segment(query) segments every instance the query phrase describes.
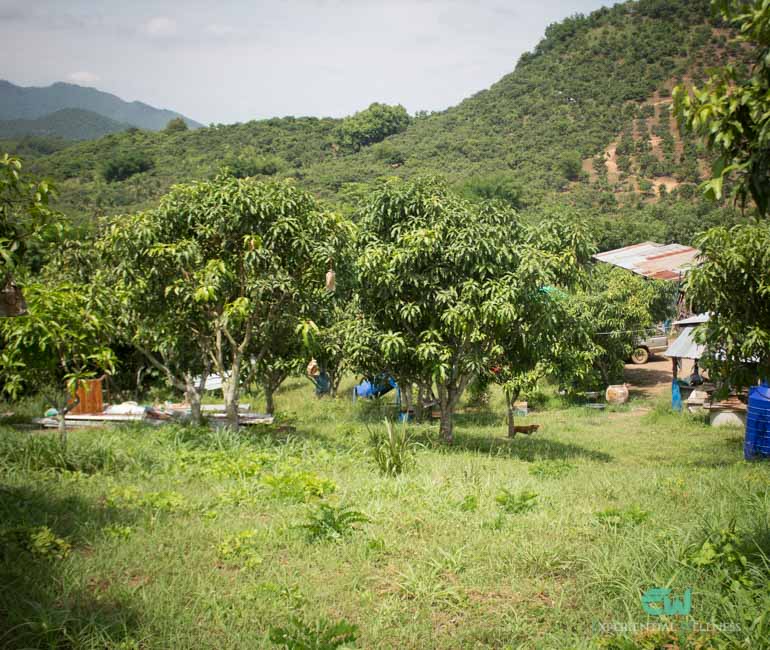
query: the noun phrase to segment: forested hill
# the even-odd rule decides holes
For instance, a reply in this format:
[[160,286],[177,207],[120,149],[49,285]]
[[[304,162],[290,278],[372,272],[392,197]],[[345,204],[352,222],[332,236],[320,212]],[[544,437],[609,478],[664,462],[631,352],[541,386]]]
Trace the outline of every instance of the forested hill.
[[[33,170],[57,179],[65,209],[85,216],[130,211],[150,205],[175,182],[212,176],[225,165],[240,175],[292,176],[325,198],[347,207],[377,178],[388,175],[442,174],[465,190],[507,197],[522,207],[559,202],[590,209],[608,218],[634,210],[652,210],[663,195],[671,212],[681,215],[686,203],[692,220],[703,221],[703,207],[690,202],[705,165],[692,143],[682,140],[670,115],[670,90],[677,81],[700,81],[708,67],[741,57],[742,51],[724,28],[712,21],[708,0],[641,0],[567,19],[550,27],[534,51],[523,56],[514,71],[488,89],[445,111],[416,117],[381,142],[349,139],[348,119],[284,118],[175,133],[131,132],[111,135],[94,142],[82,143],[34,160]],[[626,235],[663,239],[675,236],[659,214],[647,222],[660,229]]]
[[112,94],[92,88],[69,83],[58,82],[46,87],[23,87],[0,79],[0,120],[32,120],[42,118],[63,109],[77,109],[94,112],[113,121],[144,129],[161,130],[171,119],[182,117],[190,128],[198,128],[200,124],[173,111],[157,108],[138,101],[128,102]]
[[65,108],[35,119],[0,120],[0,138],[18,138],[26,135],[37,136],[51,136],[58,137],[68,140],[88,140],[102,137],[108,134],[123,131],[130,128],[129,124],[121,123],[92,111],[73,108]]

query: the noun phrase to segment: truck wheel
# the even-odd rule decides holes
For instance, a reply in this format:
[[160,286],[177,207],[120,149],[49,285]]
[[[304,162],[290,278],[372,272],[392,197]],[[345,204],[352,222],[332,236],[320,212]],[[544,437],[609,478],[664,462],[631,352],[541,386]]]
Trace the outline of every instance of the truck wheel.
[[649,360],[650,356],[649,352],[646,348],[642,347],[636,347],[633,352],[631,359],[633,363],[637,365],[641,365],[646,364]]

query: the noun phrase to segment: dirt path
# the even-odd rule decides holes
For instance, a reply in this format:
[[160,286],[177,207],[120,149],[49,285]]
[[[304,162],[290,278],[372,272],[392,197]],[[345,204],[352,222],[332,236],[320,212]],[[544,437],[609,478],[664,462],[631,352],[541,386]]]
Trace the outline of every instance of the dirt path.
[[[668,394],[672,380],[672,364],[669,359],[658,356],[646,364],[642,365],[627,364],[625,368],[624,379],[629,386],[629,391],[632,396],[643,397],[655,397]],[[684,360],[683,368],[679,370],[679,377],[687,377],[692,371],[692,361]]]

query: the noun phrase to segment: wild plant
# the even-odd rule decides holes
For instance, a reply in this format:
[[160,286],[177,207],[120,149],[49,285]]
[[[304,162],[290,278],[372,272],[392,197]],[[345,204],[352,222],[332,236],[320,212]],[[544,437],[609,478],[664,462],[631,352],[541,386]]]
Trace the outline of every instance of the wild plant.
[[269,638],[272,643],[288,650],[333,650],[355,642],[358,634],[358,627],[344,620],[333,622],[323,618],[317,620],[309,624],[296,617],[291,617],[287,626],[283,627],[274,627],[270,629]]
[[371,456],[374,462],[382,474],[388,476],[397,476],[414,465],[414,445],[408,433],[405,423],[400,426],[395,426],[387,417],[384,421],[386,430],[370,432]]
[[367,523],[371,520],[364,514],[347,506],[335,506],[323,503],[310,513],[309,521],[299,527],[306,530],[309,541],[330,540],[339,540],[355,531],[358,524]]
[[538,494],[535,492],[526,490],[515,493],[504,487],[496,496],[495,500],[504,512],[508,514],[519,514],[528,512],[532,510],[536,507]]

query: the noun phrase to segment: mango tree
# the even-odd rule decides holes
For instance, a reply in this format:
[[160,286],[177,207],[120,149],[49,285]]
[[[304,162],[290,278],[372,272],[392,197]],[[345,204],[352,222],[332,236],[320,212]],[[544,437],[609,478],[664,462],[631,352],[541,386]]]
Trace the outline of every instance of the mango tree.
[[46,241],[59,230],[60,222],[55,212],[50,209],[49,202],[54,193],[53,188],[45,181],[37,182],[23,174],[22,163],[18,158],[3,154],[0,158],[0,290],[3,298],[10,297],[14,299],[12,304],[6,304],[5,300],[0,301],[0,316],[15,316],[24,312],[20,291],[16,286],[16,281],[22,282],[28,270],[38,271],[42,265],[45,257],[42,252]]
[[686,294],[695,311],[711,313],[710,321],[699,328],[698,336],[707,344],[707,355],[703,361],[713,378],[720,378],[727,386],[745,387],[770,378],[770,225],[738,225],[730,229],[716,227],[697,237],[696,244],[702,251],[699,265],[687,275]]
[[761,216],[767,215],[770,208],[770,5],[763,0],[715,0],[712,4],[721,14],[723,19],[737,28],[739,40],[746,42],[751,47],[744,49],[751,57],[750,73],[746,74],[742,66],[729,65],[716,69],[702,87],[677,86],[674,91],[675,112],[684,127],[702,138],[715,157],[711,179],[702,185],[706,195],[715,200],[722,199],[726,181],[733,184],[735,196],[744,206],[750,197]]
[[242,374],[246,360],[261,361],[271,343],[270,324],[275,318],[302,314],[316,291],[323,286],[325,272],[347,235],[348,227],[342,218],[321,208],[314,198],[288,182],[265,182],[221,176],[215,180],[175,186],[157,208],[129,219],[116,219],[104,237],[113,261],[111,275],[126,307],[126,330],[133,333],[133,340],[153,364],[167,371],[173,370],[164,363],[164,356],[172,352],[185,378],[185,389],[191,397],[197,389],[186,380],[196,373],[211,367],[223,378],[223,390],[228,423],[238,424],[238,403]]
[[636,339],[645,337],[658,323],[673,316],[676,304],[677,288],[675,283],[645,279],[626,270],[600,263],[591,272],[585,284],[573,289],[565,306],[570,327],[563,332],[559,367],[554,368],[553,374],[564,384],[576,389],[598,389],[622,380],[625,362],[630,358]]
[[93,286],[57,282],[51,277],[46,282],[28,283],[25,290],[29,313],[23,317],[0,320],[0,373],[4,391],[14,398],[28,391],[34,391],[43,395],[57,410],[62,444],[66,443],[65,415],[78,404],[76,393],[79,382],[115,369],[115,358],[110,345],[112,330],[109,319],[100,316],[106,312],[105,303],[108,297]]
[[[770,210],[770,3],[762,0],[718,0],[712,3],[738,31],[738,38],[749,45],[745,50],[751,58],[750,68],[728,65],[714,71],[703,87],[689,89],[681,85],[675,91],[676,112],[682,124],[705,141],[706,146],[716,157],[711,179],[704,184],[705,193],[713,199],[722,199],[726,183],[732,184],[736,198],[745,207],[750,198],[760,216],[765,218]],[[697,334],[707,345],[708,357],[703,360],[715,378],[719,377],[728,385],[745,386],[770,376],[770,286],[767,279],[770,268],[770,228],[763,223],[713,229],[696,238],[695,245],[702,249],[701,264],[688,275],[686,289],[688,298],[695,310],[712,313],[709,321]]]
[[518,226],[514,214],[500,203],[472,204],[451,193],[443,183],[429,178],[406,183],[392,178],[374,193],[361,218],[360,250],[356,266],[362,310],[380,332],[379,343],[388,368],[400,383],[435,381],[441,415],[440,434],[449,443],[453,438],[453,411],[472,377],[489,369],[501,352],[497,335],[507,322],[513,325],[513,315],[526,319],[528,304],[517,304],[513,310],[500,314],[501,286],[514,281],[519,285],[518,298],[526,301],[542,287],[542,279],[526,265],[526,260],[538,251],[531,245],[516,246]]

